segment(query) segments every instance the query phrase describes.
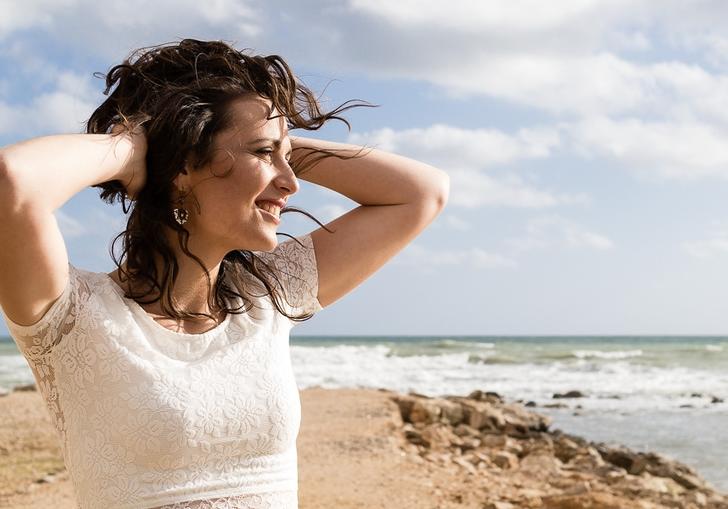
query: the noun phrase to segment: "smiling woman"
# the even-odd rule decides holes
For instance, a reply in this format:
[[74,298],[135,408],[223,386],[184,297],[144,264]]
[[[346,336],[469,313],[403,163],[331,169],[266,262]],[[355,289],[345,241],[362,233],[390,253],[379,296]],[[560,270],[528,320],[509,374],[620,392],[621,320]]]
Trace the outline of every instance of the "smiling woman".
[[[300,423],[300,402],[288,350],[290,329],[357,287],[410,242],[436,217],[446,203],[450,183],[444,172],[421,163],[379,150],[289,135],[292,129],[315,130],[357,103],[345,103],[331,112],[322,112],[313,95],[278,56],[250,56],[222,42],[189,40],[137,51],[106,75],[108,99],[91,115],[86,133],[38,138],[0,148],[0,305],[12,336],[29,363],[60,437],[64,458],[81,508],[297,508],[297,435]],[[71,264],[52,212],[87,186],[101,188],[101,198],[113,204],[118,198],[129,215],[126,229],[119,234],[123,247],[117,270],[109,274],[88,272]],[[299,189],[299,177],[347,196],[361,205],[325,226],[279,244],[276,238],[281,213],[301,210],[286,204]]]

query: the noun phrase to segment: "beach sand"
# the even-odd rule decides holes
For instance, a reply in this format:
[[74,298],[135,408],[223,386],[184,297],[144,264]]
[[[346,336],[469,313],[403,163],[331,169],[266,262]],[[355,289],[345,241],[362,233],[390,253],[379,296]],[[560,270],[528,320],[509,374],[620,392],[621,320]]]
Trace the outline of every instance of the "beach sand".
[[[302,421],[298,440],[299,508],[496,509],[542,508],[547,509],[620,509],[705,508],[728,509],[728,499],[706,486],[697,474],[675,463],[665,463],[659,456],[635,454],[625,449],[607,450],[576,437],[546,430],[548,418],[517,405],[504,402],[498,394],[475,391],[472,395],[448,401],[373,389],[328,389],[312,388],[301,391]],[[39,392],[14,392],[0,399],[0,507],[74,509],[75,496],[61,459],[56,437]],[[461,422],[463,408],[470,408],[468,422],[474,426],[448,424],[447,420]]]
[[[441,472],[432,464],[414,462],[402,453],[395,430],[402,428],[398,408],[385,392],[374,390],[327,390],[314,388],[301,391],[302,422],[298,440],[299,474],[299,502],[301,508],[383,508],[468,507],[461,504],[438,502],[447,498],[447,492],[459,493],[457,475]],[[0,399],[0,507],[65,509],[75,507],[75,497],[61,458],[59,444],[40,394],[36,392],[14,392]],[[439,488],[441,495],[433,493]],[[52,482],[42,482],[45,477]]]

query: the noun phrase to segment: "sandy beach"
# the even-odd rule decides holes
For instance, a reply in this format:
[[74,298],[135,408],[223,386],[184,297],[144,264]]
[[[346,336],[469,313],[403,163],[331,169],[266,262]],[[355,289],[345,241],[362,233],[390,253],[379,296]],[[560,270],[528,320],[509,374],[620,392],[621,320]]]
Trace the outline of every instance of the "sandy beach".
[[[309,388],[301,391],[302,425],[298,440],[299,462],[299,502],[301,508],[433,508],[514,509],[519,507],[572,508],[588,507],[605,509],[677,507],[681,508],[728,507],[722,495],[713,494],[697,477],[679,468],[660,475],[646,462],[635,476],[635,464],[619,467],[602,459],[579,439],[546,434],[544,419],[520,406],[508,405],[491,396],[449,403],[381,390]],[[0,399],[0,507],[65,509],[75,507],[74,493],[62,463],[58,444],[39,392],[16,391]],[[447,424],[460,409],[477,407],[483,412],[465,415],[474,428],[461,424],[454,428]],[[490,449],[478,449],[481,442]],[[474,439],[479,428],[483,434]]]
[[[371,390],[331,390],[309,389],[301,392],[302,404],[302,425],[298,440],[299,462],[299,499],[301,508],[328,507],[451,507],[447,505],[437,505],[433,493],[440,488],[443,499],[451,481],[427,465],[410,464],[399,450],[394,431],[401,426],[397,423],[397,405],[382,392]],[[75,507],[73,489],[65,474],[58,443],[40,395],[36,392],[14,392],[0,400],[0,507],[65,509]]]

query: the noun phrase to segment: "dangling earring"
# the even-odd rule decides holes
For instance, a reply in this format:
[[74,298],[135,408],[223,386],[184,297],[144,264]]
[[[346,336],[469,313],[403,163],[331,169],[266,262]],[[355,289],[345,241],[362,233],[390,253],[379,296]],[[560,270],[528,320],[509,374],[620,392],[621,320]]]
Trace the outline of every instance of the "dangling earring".
[[177,202],[177,207],[173,209],[174,217],[177,223],[181,225],[187,222],[189,217],[189,213],[187,209],[183,208],[184,200],[184,196],[180,196]]

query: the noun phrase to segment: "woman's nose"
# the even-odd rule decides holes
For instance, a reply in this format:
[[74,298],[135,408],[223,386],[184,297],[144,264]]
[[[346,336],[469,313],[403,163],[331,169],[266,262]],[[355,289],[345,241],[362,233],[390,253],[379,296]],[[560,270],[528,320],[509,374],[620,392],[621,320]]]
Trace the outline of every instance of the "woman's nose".
[[289,194],[293,194],[299,191],[299,185],[298,180],[288,162],[283,158],[282,161],[278,166],[279,172],[276,178],[278,186],[287,190]]

